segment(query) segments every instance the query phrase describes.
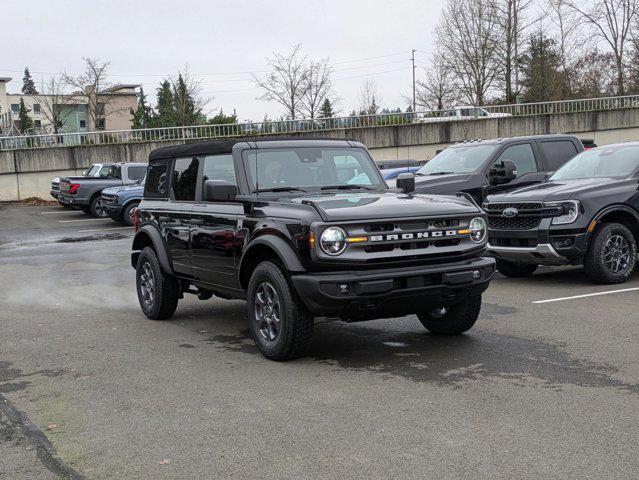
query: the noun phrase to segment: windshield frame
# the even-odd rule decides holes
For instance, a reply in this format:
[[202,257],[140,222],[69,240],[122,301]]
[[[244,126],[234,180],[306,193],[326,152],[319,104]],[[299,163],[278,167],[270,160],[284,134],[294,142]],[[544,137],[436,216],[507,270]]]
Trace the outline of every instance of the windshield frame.
[[[554,181],[558,182],[567,181],[576,181],[588,179],[601,179],[605,178],[622,179],[631,178],[639,174],[639,145],[629,146],[611,146],[585,150],[574,157],[567,162],[558,169],[546,180],[547,182]],[[579,161],[581,156],[582,157],[590,156],[597,153],[613,149],[617,150],[628,149],[634,149],[637,153],[636,165],[631,171],[625,174],[616,176],[609,175],[601,176],[584,176],[572,178],[555,178],[557,174],[567,167],[576,160]],[[596,158],[601,159],[602,158],[601,153]]]
[[[415,172],[415,176],[426,176],[436,174],[441,171],[450,172],[453,174],[467,175],[472,174],[481,173],[485,170],[487,165],[491,163],[491,159],[496,152],[498,152],[500,145],[498,144],[487,143],[481,144],[478,143],[474,145],[468,144],[452,145],[443,150],[430,160],[423,165],[420,169]],[[442,155],[457,149],[463,149],[461,148],[469,149],[490,148],[490,150],[485,157],[485,158],[480,161],[474,170],[470,171],[455,171],[451,170],[451,167],[447,168],[444,166],[439,170],[430,173],[422,171],[425,169],[435,160]]]
[[[272,147],[268,146],[255,149],[242,149],[241,155],[243,171],[248,194],[253,195],[276,194],[279,196],[285,195],[320,194],[347,192],[351,193],[355,192],[364,193],[374,191],[387,191],[389,188],[380,171],[369,153],[365,148],[344,146],[322,145],[324,146],[292,146],[288,147],[284,146]],[[292,150],[303,150],[301,149],[318,150],[325,150],[329,151],[342,150],[348,152],[356,151],[362,155],[362,160],[367,162],[370,167],[370,172],[362,172],[376,176],[370,179],[372,183],[376,178],[379,184],[354,184],[352,189],[345,188],[341,190],[335,189],[321,189],[325,187],[338,184],[314,185],[282,185],[276,188],[277,192],[270,192],[268,188],[258,185],[259,191],[255,191],[255,185],[252,173],[251,166],[252,159],[248,158],[250,154],[256,152],[268,152]],[[345,181],[342,185],[348,185]],[[284,190],[290,186],[290,190]]]

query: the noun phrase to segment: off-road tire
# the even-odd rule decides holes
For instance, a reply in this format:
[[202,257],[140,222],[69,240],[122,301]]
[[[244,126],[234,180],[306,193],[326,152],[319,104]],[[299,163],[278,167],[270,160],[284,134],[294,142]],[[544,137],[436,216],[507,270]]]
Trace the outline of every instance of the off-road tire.
[[[623,224],[615,223],[604,223],[597,228],[589,242],[588,249],[583,262],[585,273],[592,281],[602,284],[616,284],[625,282],[632,274],[636,266],[637,256],[637,243],[630,229]],[[612,272],[606,265],[604,258],[604,248],[608,239],[615,235],[618,235],[624,238],[628,243],[630,247],[630,261],[627,267],[623,272],[617,273]]]
[[127,204],[123,210],[121,214],[121,221],[125,223],[126,225],[130,226],[134,226],[133,212],[135,208],[139,205],[139,202],[132,202]]
[[532,264],[517,263],[501,260],[496,260],[496,266],[497,270],[505,276],[512,278],[523,278],[531,276],[538,269],[538,265]]
[[[149,319],[156,320],[165,320],[171,317],[176,310],[179,296],[179,283],[173,276],[163,271],[161,268],[155,252],[151,247],[145,247],[141,252],[138,258],[136,269],[136,288],[139,302],[143,312]],[[142,291],[142,278],[145,262],[149,265],[154,277],[155,290],[153,302],[149,305],[145,303]]]
[[93,216],[99,218],[104,218],[108,217],[107,212],[99,209],[101,205],[102,200],[100,194],[96,194],[91,200],[89,208],[89,213]]
[[[267,358],[277,361],[285,361],[300,357],[304,354],[311,338],[314,324],[314,318],[299,298],[293,287],[289,278],[275,262],[266,261],[259,264],[252,273],[247,290],[247,306],[249,327],[256,344],[263,355]],[[280,327],[279,333],[275,339],[270,341],[265,338],[260,331],[256,317],[256,300],[258,288],[265,282],[269,283],[274,289],[277,294],[279,303]]]
[[440,316],[432,315],[432,311],[419,313],[417,316],[424,327],[432,333],[443,335],[457,335],[465,332],[472,328],[476,321],[479,315],[481,307],[482,299],[481,295],[470,297],[458,304],[449,307],[446,313]]

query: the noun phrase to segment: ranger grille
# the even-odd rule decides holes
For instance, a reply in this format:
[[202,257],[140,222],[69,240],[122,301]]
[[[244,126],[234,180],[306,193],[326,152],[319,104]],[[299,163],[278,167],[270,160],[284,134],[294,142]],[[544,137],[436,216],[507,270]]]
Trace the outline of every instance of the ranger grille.
[[[539,227],[542,219],[556,216],[561,214],[561,207],[547,206],[540,202],[520,202],[516,203],[491,203],[483,205],[488,217],[489,228],[496,230],[531,230]],[[504,211],[512,208],[516,209],[518,213],[513,217],[507,217],[503,215]]]
[[541,221],[541,217],[517,217],[513,218],[497,217],[490,216],[488,220],[489,226],[491,229],[500,230],[524,230],[533,229],[539,227]]

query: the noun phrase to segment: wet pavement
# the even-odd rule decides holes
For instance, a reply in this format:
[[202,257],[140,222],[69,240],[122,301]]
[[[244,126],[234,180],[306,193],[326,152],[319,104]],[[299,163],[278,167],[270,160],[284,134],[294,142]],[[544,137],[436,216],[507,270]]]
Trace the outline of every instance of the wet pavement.
[[[636,478],[639,465],[639,289],[639,273],[621,287],[590,285],[579,268],[542,269],[531,278],[514,280],[498,276],[485,295],[481,317],[473,331],[454,339],[430,335],[414,317],[350,324],[319,319],[308,357],[289,363],[273,363],[262,358],[248,336],[244,302],[185,298],[170,322],[148,321],[140,312],[134,289],[134,273],[128,262],[132,229],[57,207],[1,206],[0,212],[0,479],[99,478],[488,478]],[[622,292],[543,303],[535,302],[618,290]]]

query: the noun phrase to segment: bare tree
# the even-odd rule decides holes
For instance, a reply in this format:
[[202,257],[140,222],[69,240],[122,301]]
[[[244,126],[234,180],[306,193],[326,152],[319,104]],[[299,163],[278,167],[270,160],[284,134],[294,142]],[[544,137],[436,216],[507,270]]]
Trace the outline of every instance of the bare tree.
[[256,85],[264,91],[260,99],[268,101],[275,101],[284,107],[288,116],[292,119],[296,119],[302,105],[308,81],[308,68],[306,64],[306,58],[301,51],[301,45],[296,45],[290,53],[285,55],[275,52],[272,58],[267,58],[267,62],[273,71],[263,78],[253,75],[253,79]]
[[623,95],[625,90],[625,67],[627,48],[627,44],[632,38],[632,30],[639,11],[639,0],[595,0],[593,4],[584,5],[584,0],[579,1],[571,1],[567,4],[573,9],[589,24],[593,27],[596,38],[597,37],[609,46],[614,57],[615,62],[617,95]]
[[489,93],[500,73],[499,51],[500,33],[495,5],[492,0],[449,0],[442,14],[439,24],[436,29],[436,40],[446,66],[459,82],[460,90],[464,97],[474,105],[483,105]]
[[112,108],[117,96],[108,90],[114,86],[108,80],[108,76],[107,72],[110,62],[88,57],[83,59],[85,63],[85,72],[77,76],[65,75],[65,81],[75,89],[74,96],[86,102],[88,116],[95,130],[102,129],[104,122],[108,116],[121,113],[129,109],[124,108],[118,109]]
[[378,113],[379,109],[380,98],[378,92],[378,88],[376,82],[371,79],[366,79],[362,84],[360,91],[359,105],[360,113],[363,114],[374,115]]
[[41,106],[41,113],[47,123],[51,125],[51,130],[55,135],[59,134],[61,129],[66,123],[73,110],[69,107],[77,103],[74,97],[67,92],[68,85],[65,79],[64,75],[53,75],[46,81],[42,81],[40,88],[40,94],[35,96]]
[[416,102],[418,106],[432,110],[442,110],[452,106],[459,101],[458,88],[454,78],[439,52],[435,52],[428,68],[425,68],[425,79],[417,81]]
[[333,101],[332,94],[333,87],[331,78],[333,70],[328,59],[322,59],[318,61],[311,60],[307,67],[306,80],[303,90],[301,105],[301,111],[311,119],[315,119],[326,99]]

